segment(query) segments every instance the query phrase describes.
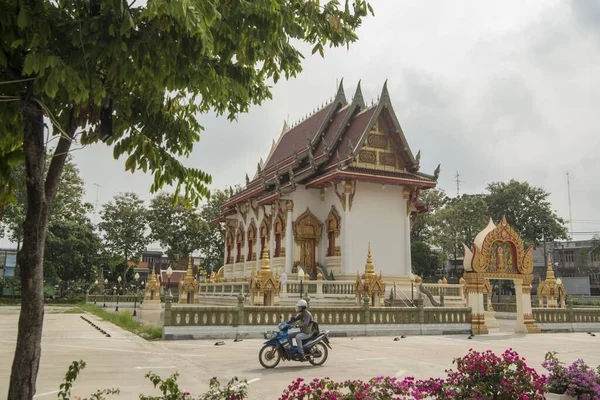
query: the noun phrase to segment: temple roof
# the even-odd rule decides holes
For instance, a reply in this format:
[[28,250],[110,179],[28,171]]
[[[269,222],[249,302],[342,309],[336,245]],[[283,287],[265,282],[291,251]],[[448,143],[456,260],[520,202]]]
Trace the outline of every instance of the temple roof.
[[[284,128],[278,140],[273,145],[265,162],[259,162],[256,175],[242,191],[232,196],[222,207],[222,217],[233,212],[235,206],[256,199],[259,205],[275,200],[286,193],[292,192],[298,184],[314,187],[322,187],[344,179],[350,179],[406,185],[427,189],[436,186],[438,169],[434,176],[419,172],[419,154],[415,157],[411,151],[397,119],[385,83],[378,102],[367,107],[364,102],[359,82],[351,102],[347,102],[344,92],[342,80],[334,99],[291,128],[284,124]],[[367,136],[379,118],[385,127],[384,134],[390,137],[390,146],[400,159],[401,169],[368,168],[355,165],[358,151],[366,145]]]

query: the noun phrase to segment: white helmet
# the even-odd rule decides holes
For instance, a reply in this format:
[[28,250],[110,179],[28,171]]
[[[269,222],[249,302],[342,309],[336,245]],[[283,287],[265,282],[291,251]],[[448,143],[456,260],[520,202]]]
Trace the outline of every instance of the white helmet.
[[301,311],[302,307],[307,308],[308,308],[308,303],[304,300],[302,299],[298,301],[295,307],[296,307],[296,311]]

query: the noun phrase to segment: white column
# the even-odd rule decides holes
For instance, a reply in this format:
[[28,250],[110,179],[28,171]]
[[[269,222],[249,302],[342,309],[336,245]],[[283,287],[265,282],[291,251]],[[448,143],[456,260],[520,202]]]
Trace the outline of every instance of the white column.
[[517,304],[516,317],[515,332],[527,333],[527,330],[525,326],[524,316],[531,313],[531,305],[529,301],[528,308],[523,300],[524,296],[523,289],[523,281],[520,279],[514,279],[515,296]]
[[268,245],[270,257],[271,259],[275,257],[274,253],[275,249],[275,241],[274,224],[276,215],[278,210],[275,205],[272,205],[271,208],[270,220],[271,222],[269,226],[269,241]]
[[352,249],[351,224],[350,199],[352,188],[350,181],[346,181],[344,185],[345,197],[345,207],[344,218],[342,222],[344,226],[344,241],[342,249],[342,269],[344,274],[352,274],[356,272],[353,264],[351,247]]
[[[247,261],[248,251],[248,233],[246,230],[244,233],[243,247],[242,254],[244,258],[244,262],[242,265],[242,269],[241,276],[245,276],[246,275],[246,271],[248,271],[248,275],[249,277],[251,263],[250,265],[248,259]],[[246,228],[246,226],[243,227]]]
[[[406,226],[404,234],[405,235],[404,240],[404,255],[403,259],[404,263],[404,270],[402,274],[406,276],[410,275],[412,271],[411,256],[411,251],[410,230],[411,232],[410,223],[410,216],[406,216]],[[408,212],[405,212],[405,216],[406,214]]]
[[293,231],[292,227],[293,223],[293,202],[288,200],[286,203],[287,216],[286,227],[286,246],[285,271],[290,274],[293,266],[294,248]]

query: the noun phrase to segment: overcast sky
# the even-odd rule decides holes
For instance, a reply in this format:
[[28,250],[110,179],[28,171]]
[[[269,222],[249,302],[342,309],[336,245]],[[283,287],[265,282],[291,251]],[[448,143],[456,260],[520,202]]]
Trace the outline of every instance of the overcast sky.
[[[367,19],[358,32],[360,40],[349,48],[329,49],[323,58],[311,55],[307,47],[303,72],[295,80],[279,82],[273,89],[273,99],[253,108],[235,123],[210,115],[199,116],[206,130],[186,164],[205,170],[213,176],[213,189],[244,182],[245,174],[254,175],[259,157],[266,158],[273,139],[278,139],[284,119],[294,122],[335,94],[336,81],[343,78],[347,97],[351,97],[360,79],[366,101],[377,97],[386,78],[395,110],[413,152],[421,151],[422,172],[432,173],[438,163],[442,164],[439,186],[452,196],[456,194],[455,174],[460,172],[460,193],[483,193],[488,183],[495,181],[525,180],[550,192],[553,206],[562,217],[569,218],[566,172],[570,174],[573,227],[575,232],[600,231],[600,186],[600,110],[600,2],[592,0],[566,1],[475,1],[373,0],[375,16]],[[100,206],[122,191],[134,191],[148,199],[151,177],[140,172],[133,174],[124,171],[124,160],[113,160],[111,149],[99,144],[73,153],[86,183],[87,200],[95,204],[97,192]],[[591,236],[576,234],[576,240]]]

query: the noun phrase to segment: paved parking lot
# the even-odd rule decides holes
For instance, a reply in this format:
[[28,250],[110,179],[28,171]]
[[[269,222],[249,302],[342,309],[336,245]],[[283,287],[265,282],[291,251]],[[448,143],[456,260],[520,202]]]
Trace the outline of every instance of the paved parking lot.
[[[600,364],[600,335],[592,337],[584,333],[566,333],[529,335],[508,333],[514,321],[501,321],[503,331],[469,340],[466,336],[415,336],[395,341],[390,337],[332,338],[333,350],[324,366],[316,367],[303,363],[282,363],[274,369],[266,370],[260,366],[257,357],[262,340],[226,341],[224,346],[215,346],[213,341],[191,341],[149,342],[90,315],[85,315],[113,336],[108,339],[77,315],[47,312],[44,327],[42,358],[36,398],[43,399],[55,399],[58,387],[71,361],[83,359],[88,365],[74,386],[74,395],[87,396],[99,388],[118,387],[122,392],[116,399],[137,399],[140,393],[148,394],[157,393],[143,375],[151,370],[165,377],[179,370],[181,387],[195,395],[207,389],[210,377],[217,376],[225,379],[235,376],[248,380],[250,399],[277,399],[290,382],[298,377],[309,379],[326,376],[340,380],[351,378],[368,379],[378,375],[427,377],[444,375],[444,369],[452,367],[452,359],[465,354],[469,348],[499,352],[511,347],[527,358],[528,364],[543,372],[541,364],[546,351],[558,351],[560,359],[568,363],[580,357],[593,366]],[[11,363],[14,353],[18,314],[0,310],[0,387],[4,392],[8,386]],[[7,393],[1,392],[0,398],[4,398]]]

